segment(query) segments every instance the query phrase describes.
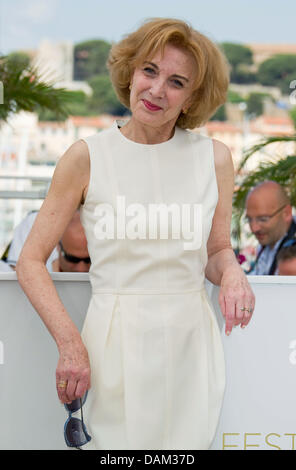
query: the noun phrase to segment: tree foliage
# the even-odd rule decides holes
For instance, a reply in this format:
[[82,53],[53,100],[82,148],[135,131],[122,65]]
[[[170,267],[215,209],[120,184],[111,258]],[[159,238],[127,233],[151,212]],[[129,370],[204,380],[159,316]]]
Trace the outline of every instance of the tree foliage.
[[222,48],[228,60],[232,67],[236,67],[241,64],[246,64],[251,65],[253,62],[253,55],[251,49],[246,46],[240,44],[234,43],[224,42],[222,43],[221,44]]
[[62,118],[68,115],[67,105],[73,98],[73,93],[63,88],[54,88],[53,84],[44,82],[39,79],[37,70],[30,65],[25,65],[23,61],[14,58],[13,56],[0,56],[0,81],[2,82],[4,91],[4,103],[0,105],[0,120],[7,121],[10,114],[25,111],[34,112],[39,108],[54,111],[56,115]]
[[235,43],[225,42],[221,43],[221,47],[227,59],[231,66],[231,73],[230,78],[232,83],[254,83],[256,80],[256,74],[255,74],[249,70],[249,66],[253,64],[253,54],[251,49],[244,45]]
[[87,81],[93,77],[97,75],[105,75],[108,73],[107,70],[106,63],[111,46],[111,44],[103,40],[88,40],[75,45],[74,52],[74,80],[78,80]]
[[20,51],[16,51],[11,53],[6,56],[9,61],[20,64],[23,68],[26,68],[30,66],[30,61],[31,61],[30,57],[27,53]]
[[115,93],[108,75],[102,75],[97,75],[92,77],[88,82],[93,90],[93,95],[89,98],[88,103],[88,108],[90,112],[103,113],[110,113],[116,115],[121,115],[126,114],[127,110],[118,100]]
[[226,121],[227,119],[226,111],[225,109],[225,105],[223,105],[219,107],[214,114],[210,119],[210,121],[215,121],[213,120],[222,121]]
[[233,103],[240,103],[246,100],[238,93],[230,89],[228,91],[227,100],[228,102]]
[[296,55],[290,54],[277,54],[272,57],[268,59],[261,63],[258,69],[257,76],[258,81],[263,85],[270,86],[274,86],[280,88],[283,94],[289,94],[291,91],[290,87],[290,83],[295,80],[296,74]]
[[266,93],[253,92],[248,95],[246,102],[247,104],[247,111],[249,114],[253,114],[255,116],[259,116],[263,114],[263,104],[264,100],[266,97],[270,97],[270,95]]
[[126,108],[119,102],[116,96],[111,83],[106,65],[107,60],[111,44],[103,40],[91,40],[76,44],[74,51],[74,80],[80,80],[87,81],[93,92],[91,97],[87,97],[84,103],[80,106],[74,107],[79,113],[80,109],[83,115],[92,115],[102,113],[108,113],[116,115],[122,115],[127,112]]
[[296,129],[296,107],[295,107],[291,109],[289,114],[290,114],[291,119],[293,120],[295,129]]
[[90,113],[88,107],[88,96],[82,91],[72,91],[72,99],[68,102],[67,107],[68,114],[64,116],[59,116],[56,112],[46,109],[42,109],[39,105],[36,110],[40,121],[63,121],[67,119],[68,115],[75,116],[88,116]]

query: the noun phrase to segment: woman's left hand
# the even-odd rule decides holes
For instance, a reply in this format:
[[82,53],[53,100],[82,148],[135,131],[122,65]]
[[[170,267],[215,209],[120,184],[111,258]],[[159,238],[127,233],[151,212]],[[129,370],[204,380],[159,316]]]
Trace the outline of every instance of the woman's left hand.
[[241,268],[237,264],[226,269],[223,273],[219,295],[219,302],[222,313],[225,319],[225,331],[226,335],[230,334],[233,327],[240,324],[243,329],[248,324],[252,317],[255,305],[255,297],[246,276]]

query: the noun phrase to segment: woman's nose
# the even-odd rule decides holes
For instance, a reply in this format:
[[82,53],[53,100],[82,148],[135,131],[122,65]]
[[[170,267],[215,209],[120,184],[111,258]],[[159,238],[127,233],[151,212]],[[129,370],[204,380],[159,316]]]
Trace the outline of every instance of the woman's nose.
[[165,92],[165,81],[160,78],[156,79],[154,79],[152,84],[150,88],[150,92],[152,96],[161,98],[164,96]]

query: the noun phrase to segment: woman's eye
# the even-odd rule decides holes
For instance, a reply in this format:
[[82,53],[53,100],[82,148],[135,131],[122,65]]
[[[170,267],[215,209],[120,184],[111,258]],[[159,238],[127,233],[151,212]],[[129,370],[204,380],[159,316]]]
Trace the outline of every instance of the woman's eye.
[[183,84],[180,80],[176,79],[175,79],[171,81],[173,82],[173,83],[176,87],[181,88],[183,87]]
[[142,70],[148,74],[154,74],[155,70],[153,68],[149,67],[146,67]]

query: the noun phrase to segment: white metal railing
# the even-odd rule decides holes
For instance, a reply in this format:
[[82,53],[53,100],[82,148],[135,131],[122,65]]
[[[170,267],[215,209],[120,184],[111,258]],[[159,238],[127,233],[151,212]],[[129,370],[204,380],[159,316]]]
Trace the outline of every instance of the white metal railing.
[[34,190],[0,190],[0,199],[44,199],[47,193],[51,182],[51,178],[47,177],[29,176],[0,176],[0,180],[27,180],[37,182],[41,182],[46,183],[46,187],[44,189]]
[[[296,350],[296,327],[295,302],[296,276],[250,276],[249,280],[256,296],[256,308],[250,324],[243,330],[237,326],[228,338],[224,332],[224,321],[218,305],[219,288],[207,282],[206,286],[221,332],[226,364],[226,389],[216,434],[211,449],[215,450],[250,449],[268,450],[283,449],[294,449],[295,428]],[[0,430],[0,450],[34,449],[65,449],[63,434],[64,423],[68,415],[57,399],[55,385],[55,371],[58,359],[58,354],[56,346],[37,313],[22,290],[14,273],[0,273],[0,389],[1,393],[0,408],[1,423]],[[50,273],[58,293],[67,311],[77,326],[81,330],[91,297],[91,289],[88,273]]]

